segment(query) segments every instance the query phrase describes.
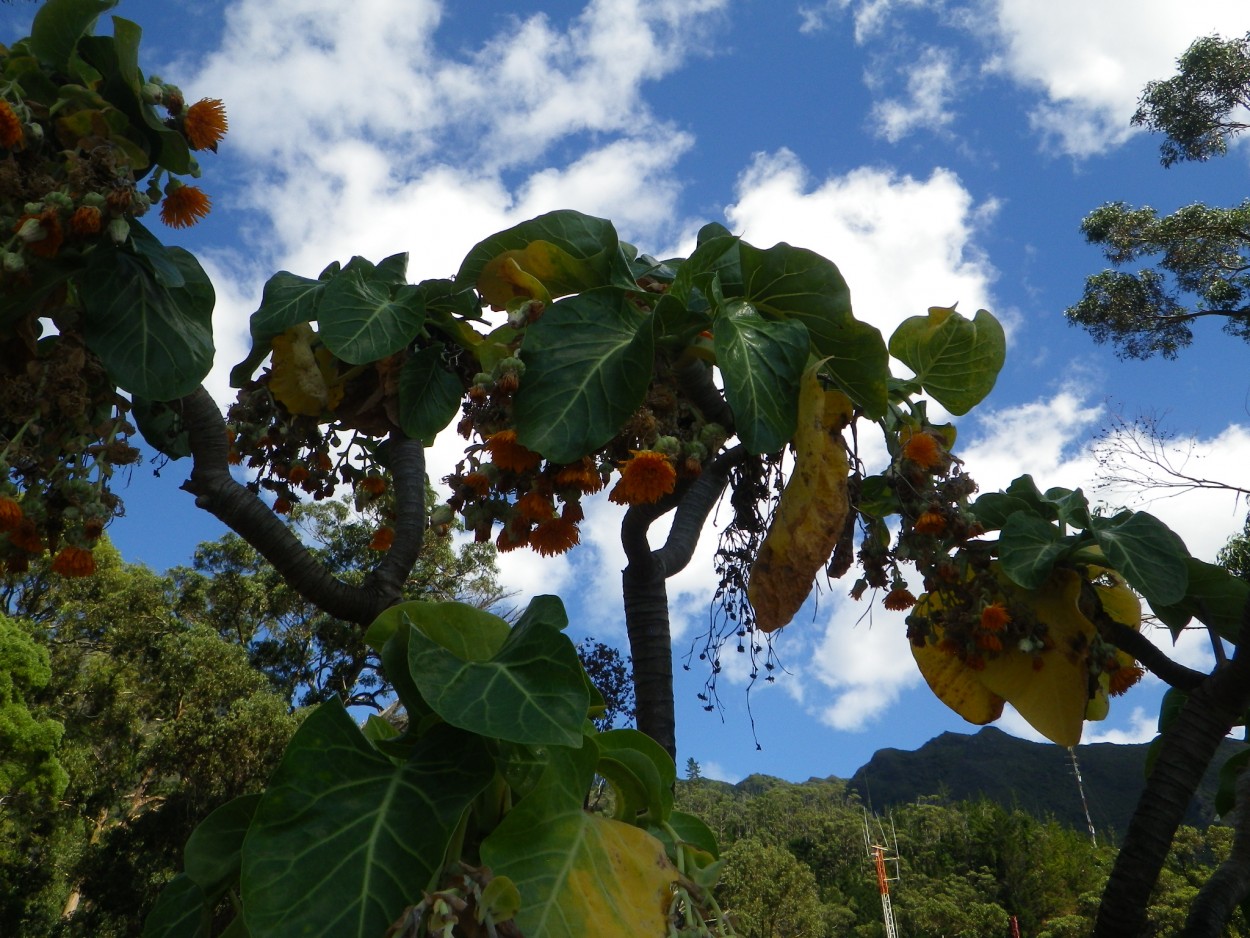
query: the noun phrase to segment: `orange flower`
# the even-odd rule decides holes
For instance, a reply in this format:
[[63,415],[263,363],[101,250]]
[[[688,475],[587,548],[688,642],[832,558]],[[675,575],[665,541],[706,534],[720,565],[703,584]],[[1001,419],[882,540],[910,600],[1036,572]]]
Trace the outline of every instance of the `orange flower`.
[[1141,680],[1144,673],[1142,668],[1134,664],[1127,666],[1122,665],[1109,674],[1109,693],[1113,696],[1120,696]]
[[553,518],[555,511],[551,498],[535,490],[530,490],[516,502],[514,509],[518,515],[528,521],[535,522],[546,522]]
[[500,552],[508,552],[526,545],[530,538],[530,531],[528,522],[517,523],[518,519],[514,519],[505,525],[496,539],[496,549]]
[[486,439],[485,447],[492,457],[492,463],[502,470],[524,473],[536,469],[541,461],[541,456],[518,443],[515,430],[507,429],[493,434]]
[[898,611],[902,611],[908,609],[916,604],[916,599],[907,588],[897,587],[889,591],[883,601],[883,605],[887,610]]
[[93,553],[89,550],[72,546],[67,546],[58,553],[52,564],[52,571],[65,577],[84,577],[92,575],[95,571],[95,563]]
[[14,530],[20,523],[24,517],[23,508],[14,500],[7,497],[0,497],[0,532],[9,532]]
[[579,501],[565,502],[561,511],[561,516],[564,520],[572,522],[576,524],[584,519],[584,511]]
[[931,434],[926,432],[915,432],[905,441],[902,452],[904,457],[927,470],[932,469],[942,463],[943,455],[937,439]]
[[578,489],[584,494],[592,494],[604,488],[604,482],[593,461],[590,457],[585,457],[579,462],[563,466],[557,473],[554,480],[557,487],[573,487]]
[[301,462],[296,462],[291,467],[287,476],[287,480],[293,485],[299,485],[308,479],[310,474],[306,466]]
[[11,544],[30,554],[40,554],[44,549],[44,545],[39,535],[34,522],[28,518],[23,518],[14,529],[7,533]]
[[580,542],[580,534],[576,524],[564,518],[554,518],[538,525],[529,535],[529,546],[543,556],[552,556],[566,552]]
[[467,474],[462,480],[465,487],[469,489],[478,497],[482,497],[486,496],[490,488],[490,478],[484,473],[479,471],[475,471]]
[[186,111],[183,128],[184,134],[191,148],[197,150],[210,149],[215,151],[218,143],[225,135],[228,129],[228,121],[223,102],[218,99],[205,98],[190,106]]
[[83,205],[76,209],[70,219],[70,228],[74,234],[83,237],[96,234],[101,230],[102,214],[99,207]]
[[36,256],[48,259],[55,257],[63,242],[64,234],[58,213],[54,210],[49,210],[37,215],[23,215],[14,226],[15,231],[22,229],[29,220],[36,220],[44,236],[38,240],[34,240],[26,242],[26,249]]
[[1006,608],[1002,603],[995,602],[985,607],[981,614],[981,627],[990,632],[1000,632],[1011,621],[1011,617]]
[[385,478],[377,474],[371,474],[364,477],[360,482],[360,488],[369,495],[376,497],[382,495],[386,490],[387,484]]
[[208,214],[211,208],[211,200],[202,190],[195,186],[179,185],[167,191],[160,210],[160,218],[168,227],[183,228],[193,225]]
[[372,550],[383,551],[389,550],[393,543],[395,534],[394,530],[388,526],[383,526],[375,531],[367,547]]
[[934,512],[923,512],[912,526],[916,533],[923,534],[939,534],[946,528],[946,522],[942,515]]
[[10,150],[16,150],[21,148],[24,138],[24,131],[22,123],[10,104],[6,101],[0,101],[0,146]]
[[991,632],[978,631],[975,635],[975,641],[978,647],[985,650],[993,652],[999,652],[1003,650],[1002,643],[998,636]]
[[676,470],[667,456],[661,452],[632,450],[633,457],[620,465],[620,478],[608,497],[614,503],[627,505],[652,504],[673,491],[676,483]]
[[292,505],[289,499],[282,497],[278,497],[273,504],[273,509],[276,514],[287,514],[291,511]]

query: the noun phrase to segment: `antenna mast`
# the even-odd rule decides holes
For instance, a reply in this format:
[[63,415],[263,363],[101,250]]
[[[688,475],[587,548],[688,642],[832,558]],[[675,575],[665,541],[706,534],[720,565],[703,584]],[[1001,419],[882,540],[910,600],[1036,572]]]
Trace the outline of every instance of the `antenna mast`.
[[[865,847],[869,859],[872,863],[877,877],[881,900],[886,938],[899,938],[889,890],[889,883],[899,881],[897,838],[892,819],[891,826],[895,848],[889,854],[885,844],[886,838],[879,820],[873,819],[879,832],[879,837],[874,838],[872,830],[873,825],[866,810],[863,816],[863,830]],[[894,876],[888,875],[887,866],[891,862],[894,866]]]

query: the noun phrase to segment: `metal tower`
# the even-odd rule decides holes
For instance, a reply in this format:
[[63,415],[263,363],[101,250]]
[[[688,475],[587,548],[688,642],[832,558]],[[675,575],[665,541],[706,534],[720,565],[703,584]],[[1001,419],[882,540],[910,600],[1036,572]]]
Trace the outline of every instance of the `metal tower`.
[[[871,823],[867,810],[863,816],[863,830],[865,847],[869,859],[872,863],[877,877],[881,900],[886,938],[899,938],[888,885],[899,880],[897,845],[897,837],[891,820],[891,829],[895,846],[893,852],[887,852],[886,839],[882,825],[874,818]],[[893,864],[894,876],[888,875],[887,864]],[[880,836],[874,837],[872,829],[875,823]]]

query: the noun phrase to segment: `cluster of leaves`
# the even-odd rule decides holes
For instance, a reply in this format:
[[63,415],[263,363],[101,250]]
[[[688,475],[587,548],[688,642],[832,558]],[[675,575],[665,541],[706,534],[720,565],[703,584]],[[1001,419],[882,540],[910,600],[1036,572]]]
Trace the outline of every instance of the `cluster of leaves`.
[[[366,637],[380,654],[409,717],[404,731],[377,717],[358,728],[337,700],[322,704],[305,717],[264,794],[234,799],[207,817],[186,844],[185,871],[165,891],[147,921],[146,935],[208,935],[219,904],[233,905],[250,935],[312,934],[411,935],[484,927],[501,934],[630,935],[665,933],[669,924],[707,934],[703,916],[716,913],[709,891],[719,868],[716,841],[700,820],[673,809],[674,763],[656,743],[635,730],[596,731],[587,719],[603,707],[566,635],[563,606],[553,597],[538,597],[511,627],[497,616],[457,603],[403,603],[381,615]],[[596,773],[606,779],[614,796],[612,817],[588,813],[583,807]]]
[[[62,573],[90,573],[89,550],[120,504],[107,487],[114,468],[134,462],[139,453],[126,441],[135,428],[124,418],[131,405],[118,391],[130,392],[140,423],[148,401],[173,399],[195,388],[211,366],[213,289],[199,263],[187,252],[162,245],[138,220],[158,201],[171,224],[184,217],[176,210],[200,192],[174,177],[199,174],[191,149],[213,147],[226,123],[217,101],[186,106],[179,89],[143,75],[138,65],[139,26],[115,16],[112,36],[91,35],[95,22],[116,0],[49,0],[36,14],[30,36],[0,51],[0,229],[6,233],[0,250],[0,486],[20,510],[4,518],[0,554],[10,570],[21,570],[33,555],[69,545]],[[55,324],[55,334],[42,336],[41,319]]]

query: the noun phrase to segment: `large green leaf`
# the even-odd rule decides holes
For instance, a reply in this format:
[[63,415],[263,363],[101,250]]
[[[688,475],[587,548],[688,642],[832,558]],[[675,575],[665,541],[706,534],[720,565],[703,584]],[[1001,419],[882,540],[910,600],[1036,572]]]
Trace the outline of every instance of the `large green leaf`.
[[464,391],[460,379],[442,364],[442,346],[429,346],[410,356],[401,370],[399,382],[399,418],[401,427],[406,435],[432,445],[435,437],[456,416]]
[[1056,526],[1028,512],[1016,512],[1008,517],[1002,528],[998,543],[999,558],[1002,570],[1013,581],[1025,589],[1038,589],[1048,580],[1056,562],[1071,546],[1071,542],[1062,537]]
[[496,653],[488,660],[467,660],[426,635],[418,625],[409,635],[409,666],[414,681],[433,710],[450,724],[484,736],[525,744],[579,746],[590,701],[582,668],[572,642],[558,629],[537,617],[519,622]]
[[978,310],[973,320],[968,320],[952,308],[930,307],[927,316],[910,317],[900,324],[890,339],[889,352],[912,370],[927,393],[953,414],[963,415],[990,393],[1005,361],[1006,348],[1004,332],[997,319],[985,310]]
[[469,805],[494,777],[493,763],[480,740],[440,726],[422,739],[408,761],[398,765],[371,746],[336,699],[318,707],[298,729],[257,809],[243,846],[242,895],[247,928],[254,935],[298,935],[312,938],[376,938],[437,879],[450,841]]
[[603,287],[555,303],[527,332],[520,352],[527,369],[515,399],[514,417],[519,443],[556,463],[570,463],[594,451],[611,439],[644,399],[653,368],[654,342],[650,319],[632,303],[627,291]]
[[[883,417],[887,409],[888,355],[883,337],[876,328],[853,318],[849,288],[835,264],[817,253],[783,243],[764,250],[743,242],[740,247],[742,295],[761,311],[773,317],[801,322],[807,327],[813,351],[817,357],[826,359],[825,372],[872,419]],[[727,296],[735,295],[730,284],[723,285]]]
[[750,452],[757,455],[778,451],[795,434],[799,382],[809,354],[809,341],[806,327],[800,322],[765,320],[747,301],[729,300],[714,321],[714,348],[724,381],[725,396],[733,412],[735,431]]
[[676,779],[676,768],[673,760],[659,744],[638,730],[624,728],[607,731],[595,737],[600,752],[596,772],[615,784],[618,790],[629,792],[628,807],[617,804],[617,818],[631,822],[658,826],[667,821],[673,811],[673,789]]
[[410,625],[463,661],[488,661],[497,654],[512,632],[506,621],[494,614],[461,602],[408,601],[393,606],[378,616],[366,632],[365,641],[371,648],[380,649],[392,637]]
[[159,282],[153,264],[127,250],[97,248],[85,273],[76,280],[84,308],[84,341],[101,359],[113,380],[124,390],[158,402],[185,396],[197,387],[211,368],[213,357],[211,317],[216,298],[210,281],[194,256],[179,248],[165,248],[166,258],[181,274],[184,284],[173,288]]
[[116,6],[118,0],[47,0],[36,13],[32,24],[30,40],[32,51],[46,64],[58,71],[65,71],[79,39],[90,32],[100,14]]
[[156,450],[173,459],[180,459],[191,455],[189,434],[183,423],[181,411],[176,404],[152,401],[133,395],[131,402],[131,413],[136,426],[146,442]]
[[545,214],[493,235],[475,245],[463,261],[455,283],[460,289],[476,287],[493,307],[502,309],[513,299],[523,299],[532,293],[504,276],[505,269],[519,269],[521,276],[516,279],[534,278],[554,298],[602,286],[613,286],[625,289],[635,288],[634,278],[615,229],[609,221],[569,210],[562,210]]
[[1153,607],[1157,604],[1167,606],[1180,602],[1185,596],[1188,582],[1187,550],[1178,536],[1160,520],[1145,512],[1131,512],[1124,520],[1095,518],[1092,533],[1110,563]]
[[210,813],[193,831],[184,848],[184,868],[187,875],[210,897],[239,880],[242,848],[245,836],[261,798],[261,794],[250,794],[233,799]]
[[1185,561],[1188,575],[1184,598],[1174,604],[1152,604],[1152,609],[1162,622],[1166,623],[1175,639],[1193,617],[1210,626],[1228,641],[1238,641],[1243,613],[1250,596],[1250,584],[1220,566],[1189,557]]
[[406,284],[394,285],[381,276],[371,276],[350,265],[329,281],[325,288],[318,311],[319,332],[323,342],[338,358],[351,364],[364,364],[382,359],[405,347],[419,332],[425,317],[422,291],[417,286]]
[[299,276],[286,271],[279,271],[268,280],[263,290],[261,303],[250,319],[252,349],[247,358],[232,369],[230,376],[231,387],[241,388],[250,380],[256,369],[270,355],[272,339],[293,327],[316,319],[318,307],[327,282],[320,279],[315,280]]
[[143,938],[209,938],[211,931],[211,909],[201,888],[186,874],[178,875],[164,887],[146,918],[142,934]]
[[538,786],[515,807],[481,845],[482,860],[498,876],[508,876],[518,887],[523,901],[516,921],[522,934],[555,938],[656,938],[668,934],[667,911],[677,876],[660,842],[639,827],[584,811],[582,804],[596,765],[596,746],[589,740],[579,751],[556,747]]

